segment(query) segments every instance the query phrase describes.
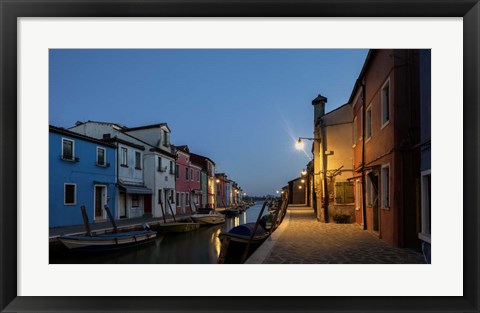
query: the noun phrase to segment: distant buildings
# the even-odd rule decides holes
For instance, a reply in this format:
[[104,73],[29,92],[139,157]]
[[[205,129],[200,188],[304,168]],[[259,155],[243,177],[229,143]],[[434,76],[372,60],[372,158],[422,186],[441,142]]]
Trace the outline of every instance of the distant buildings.
[[[148,216],[157,218],[173,214],[190,214],[197,208],[206,207],[217,208],[217,187],[215,173],[215,163],[209,158],[190,152],[188,146],[175,146],[170,143],[170,129],[166,123],[155,124],[131,128],[114,123],[92,121],[78,122],[68,130],[50,125],[50,153],[49,157],[50,167],[50,227],[55,227],[82,224],[82,216],[80,206],[84,205],[91,222],[106,221],[107,217],[104,206],[108,204],[114,219],[124,219]],[[221,196],[222,202],[227,202],[225,185],[223,183]],[[231,204],[239,198],[228,198]]]

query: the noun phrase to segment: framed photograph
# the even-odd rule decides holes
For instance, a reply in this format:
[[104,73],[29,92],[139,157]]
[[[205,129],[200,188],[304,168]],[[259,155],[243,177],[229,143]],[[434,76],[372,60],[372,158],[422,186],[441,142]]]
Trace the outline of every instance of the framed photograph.
[[[187,312],[250,312],[431,311],[478,312],[479,254],[478,218],[479,22],[480,7],[478,0],[454,1],[286,1],[116,1],[71,0],[21,2],[0,0],[1,25],[0,220],[0,308],[2,312],[104,312]],[[254,184],[240,175],[242,160],[249,160],[258,175],[272,176],[280,165],[265,156],[288,160],[280,166],[294,168],[295,175],[272,186],[247,189]],[[129,248],[145,241],[153,245],[124,254],[90,257],[90,250],[118,250],[120,242]],[[330,229],[329,237],[313,226],[301,226],[288,232],[288,223],[302,218],[306,207],[313,221]],[[193,124],[226,137],[209,136],[204,150],[188,141],[201,133]],[[209,154],[221,142],[225,150],[234,150],[232,142],[246,151],[216,159]],[[309,160],[298,163],[287,155],[295,142]],[[168,232],[197,232],[195,239],[169,240]],[[348,81],[344,98],[328,98],[342,81]],[[209,247],[203,251],[199,225],[204,222],[222,224],[202,230]],[[272,131],[274,123],[285,123],[286,134]],[[290,124],[296,111],[306,112],[303,119]],[[249,147],[246,133],[262,139]],[[346,145],[350,159],[341,160],[342,145]],[[253,77],[248,67],[269,75]],[[233,242],[242,242],[241,252],[235,254]],[[348,237],[345,226],[363,237]],[[150,103],[151,111],[143,112],[142,101]],[[293,93],[303,93],[303,105]],[[158,98],[158,89],[171,97]],[[249,226],[249,235],[237,235]],[[190,108],[177,109],[188,101]],[[357,72],[347,79],[353,66]],[[117,77],[127,77],[125,85]]]

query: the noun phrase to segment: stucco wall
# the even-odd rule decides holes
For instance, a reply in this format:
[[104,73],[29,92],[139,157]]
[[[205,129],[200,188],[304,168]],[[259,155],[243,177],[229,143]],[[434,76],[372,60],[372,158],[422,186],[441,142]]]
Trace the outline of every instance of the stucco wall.
[[[84,204],[90,222],[94,222],[94,185],[99,184],[107,186],[107,204],[115,217],[116,209],[115,173],[116,155],[116,149],[80,139],[72,136],[49,132],[49,227],[54,227],[81,224],[83,223],[80,207]],[[74,156],[79,158],[79,162],[66,161],[61,159],[62,149],[62,138],[70,139],[74,141]],[[64,205],[64,183],[72,183],[76,184],[76,204],[72,205]],[[110,166],[106,167],[96,166],[96,148],[101,147],[106,149],[106,161]]]

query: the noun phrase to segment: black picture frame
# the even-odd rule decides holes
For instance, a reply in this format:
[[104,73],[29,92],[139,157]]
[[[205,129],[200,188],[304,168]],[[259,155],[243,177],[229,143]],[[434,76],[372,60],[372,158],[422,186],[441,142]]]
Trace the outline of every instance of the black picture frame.
[[[142,0],[104,1],[81,0],[34,0],[28,1],[0,0],[1,31],[0,40],[1,95],[0,116],[0,226],[0,309],[4,312],[147,312],[255,312],[270,311],[293,312],[332,312],[336,311],[367,312],[372,311],[387,312],[391,311],[420,312],[426,311],[479,312],[479,240],[478,221],[479,131],[479,33],[480,27],[479,20],[480,6],[477,0],[418,0],[414,1],[358,0],[246,0],[242,1],[234,0]],[[86,16],[99,17],[174,17],[178,16],[237,17],[313,17],[317,16],[330,17],[340,16],[347,17],[463,17],[463,31],[464,97],[463,101],[464,123],[464,165],[463,218],[464,226],[463,297],[251,297],[247,300],[230,297],[23,297],[17,296],[17,136],[17,17],[82,17]],[[438,283],[449,284],[440,279]],[[456,105],[447,108],[454,110]]]

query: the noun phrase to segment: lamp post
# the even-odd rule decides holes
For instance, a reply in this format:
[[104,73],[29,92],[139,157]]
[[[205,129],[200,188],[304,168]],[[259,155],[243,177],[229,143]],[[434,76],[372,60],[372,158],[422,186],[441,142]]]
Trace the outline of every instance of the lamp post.
[[[323,180],[324,204],[323,203],[324,209],[324,218],[325,222],[328,222],[328,212],[329,200],[328,183],[326,175],[326,166],[325,153],[321,153],[322,157],[323,157],[322,162],[324,168],[323,171],[324,172],[323,176]],[[295,146],[297,150],[304,150],[304,144],[302,140],[309,140],[318,142],[320,146],[320,151],[325,151],[324,147],[322,146],[322,142],[321,138],[300,137],[299,136]],[[315,187],[314,184],[315,180],[313,177],[312,182],[313,191],[315,191]],[[302,176],[306,176],[307,172],[306,170],[302,170]],[[314,211],[317,211],[314,206]],[[315,160],[315,154],[314,157]],[[313,207],[313,202],[312,205]]]

